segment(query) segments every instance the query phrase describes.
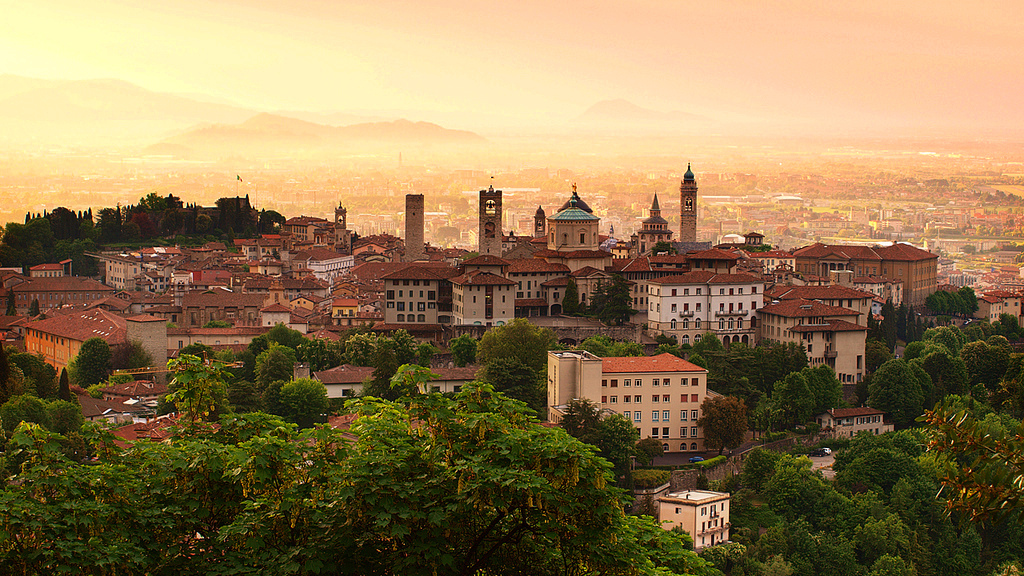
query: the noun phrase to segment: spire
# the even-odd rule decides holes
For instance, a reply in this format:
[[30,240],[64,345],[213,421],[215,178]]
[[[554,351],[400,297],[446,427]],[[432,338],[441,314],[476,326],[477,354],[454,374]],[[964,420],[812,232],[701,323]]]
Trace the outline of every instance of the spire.
[[651,208],[652,212],[656,211],[660,211],[660,207],[658,199],[657,193],[655,193]]
[[687,181],[694,181],[695,177],[691,169],[691,167],[690,163],[688,163],[688,167],[686,172],[684,175],[684,180]]

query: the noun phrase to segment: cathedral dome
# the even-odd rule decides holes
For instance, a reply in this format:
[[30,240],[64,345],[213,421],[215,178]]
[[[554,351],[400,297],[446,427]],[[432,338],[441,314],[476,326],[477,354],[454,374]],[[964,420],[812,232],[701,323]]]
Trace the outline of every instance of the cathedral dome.
[[[559,208],[558,212],[574,207],[584,211],[592,215],[593,210],[581,199],[574,188],[571,198]],[[575,199],[575,205],[572,204]]]

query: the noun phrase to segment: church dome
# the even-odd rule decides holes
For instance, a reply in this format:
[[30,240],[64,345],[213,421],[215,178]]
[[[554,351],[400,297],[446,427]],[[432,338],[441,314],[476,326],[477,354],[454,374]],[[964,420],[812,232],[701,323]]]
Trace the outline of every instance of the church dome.
[[687,170],[684,175],[684,181],[694,181],[695,179],[694,173],[691,170],[689,162]]
[[[559,208],[558,212],[574,207],[584,211],[592,215],[593,210],[582,200],[574,189],[573,193],[570,199]],[[576,203],[573,205],[573,200]]]

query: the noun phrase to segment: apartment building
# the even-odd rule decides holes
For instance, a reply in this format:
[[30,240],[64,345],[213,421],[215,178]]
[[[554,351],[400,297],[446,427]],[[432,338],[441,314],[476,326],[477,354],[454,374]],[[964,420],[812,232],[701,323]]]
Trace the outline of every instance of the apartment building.
[[862,432],[873,434],[883,434],[894,430],[894,425],[885,412],[874,408],[863,407],[861,408],[853,408],[833,409],[821,414],[816,417],[816,421],[822,429],[830,432],[833,438],[851,438]]
[[435,325],[451,323],[451,284],[448,279],[457,272],[452,268],[431,266],[409,265],[403,268],[382,276],[385,292],[384,322],[389,325],[410,323]]
[[451,279],[452,291],[452,311],[453,323],[457,325],[503,326],[515,318],[515,289],[517,283],[501,276],[480,270],[472,270]]
[[659,498],[659,519],[663,528],[670,531],[678,525],[689,534],[693,540],[693,547],[695,551],[728,541],[730,525],[730,494],[705,490],[689,490],[671,493]]
[[859,313],[855,310],[823,304],[812,300],[787,300],[766,305],[759,310],[759,330],[758,341],[765,340],[771,343],[795,343],[804,347],[811,367],[823,364],[832,367],[841,383],[859,383],[865,375],[865,348],[867,327],[855,323]]
[[633,423],[642,438],[660,439],[666,452],[704,452],[705,448],[702,430],[697,424],[701,405],[709,393],[707,389],[707,370],[668,353],[650,357],[625,357],[601,358],[584,351],[550,351],[548,355],[548,399],[549,421],[559,423],[569,400],[588,399],[602,409],[622,416]]
[[40,311],[46,311],[52,308],[70,305],[86,305],[111,296],[117,291],[113,288],[88,278],[70,276],[42,277],[32,278],[11,286],[8,290],[13,293],[15,308],[19,314],[28,314],[33,301],[38,301]]
[[650,333],[675,336],[680,344],[692,344],[705,332],[713,332],[727,345],[737,342],[753,345],[756,338],[757,311],[763,304],[764,281],[757,277],[745,274],[718,273],[710,271],[696,271],[648,280],[648,329]]

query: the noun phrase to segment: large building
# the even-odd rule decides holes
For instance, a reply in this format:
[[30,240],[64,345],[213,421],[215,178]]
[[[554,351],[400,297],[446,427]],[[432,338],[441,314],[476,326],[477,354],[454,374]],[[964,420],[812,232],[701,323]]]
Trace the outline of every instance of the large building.
[[709,393],[707,389],[707,370],[668,353],[650,357],[625,357],[601,358],[584,351],[550,351],[548,355],[548,399],[549,421],[560,422],[570,399],[588,399],[601,409],[621,415],[633,423],[642,438],[660,439],[666,452],[702,452],[706,450],[702,430],[697,424],[701,405]]
[[403,261],[411,262],[425,259],[424,228],[424,194],[406,194],[405,228],[405,252]]
[[841,382],[845,384],[860,382],[865,374],[865,346],[867,327],[857,324],[858,311],[836,306],[831,306],[812,300],[786,300],[762,306],[759,311],[759,339],[773,343],[795,343],[805,348],[809,363],[812,367],[824,364],[832,368]]
[[692,344],[705,332],[714,332],[726,346],[736,341],[753,346],[756,339],[757,311],[763,304],[764,283],[761,278],[745,274],[718,273],[707,271],[696,271],[651,279],[648,283],[648,330],[652,333],[658,333],[676,337],[679,344]]
[[896,281],[903,284],[903,297],[909,306],[924,306],[926,298],[937,290],[938,255],[904,243],[897,243],[887,246],[828,245],[817,243],[793,251],[796,272],[806,275],[829,278],[830,272],[838,270],[850,270],[856,277],[873,276],[886,280]]
[[642,221],[641,229],[638,233],[639,251],[640,254],[647,254],[654,246],[660,242],[671,242],[672,238],[672,231],[669,227],[668,221],[661,216],[661,210],[657,195],[655,194],[650,210],[649,217]]

